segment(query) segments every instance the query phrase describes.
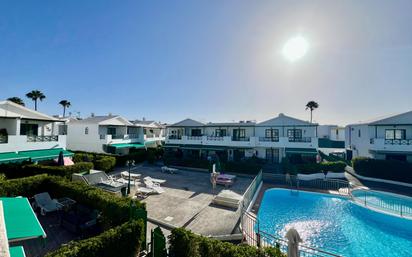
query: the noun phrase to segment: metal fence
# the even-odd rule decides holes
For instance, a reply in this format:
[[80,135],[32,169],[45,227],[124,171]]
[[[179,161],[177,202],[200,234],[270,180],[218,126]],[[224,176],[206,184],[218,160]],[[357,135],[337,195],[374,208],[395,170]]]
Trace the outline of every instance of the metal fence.
[[339,179],[320,179],[304,180],[300,179],[296,176],[292,175],[278,174],[269,174],[265,173],[263,177],[265,181],[284,186],[289,188],[298,190],[299,189],[304,188],[329,191],[335,191],[341,195],[349,196],[350,192],[350,184],[348,181]]
[[249,186],[243,195],[242,203],[241,204],[242,210],[247,209],[254,197],[257,191],[257,190],[263,179],[263,174],[261,169],[260,171]]
[[[284,239],[276,237],[264,231],[260,230],[259,221],[256,216],[252,213],[248,212],[244,212],[241,221],[242,225],[243,240],[250,245],[260,248],[266,248],[271,247],[280,249],[283,252],[287,252],[288,248],[288,241]],[[299,244],[299,257],[339,257],[339,255],[319,249],[304,245],[305,244]]]
[[412,199],[409,204],[404,203],[401,199],[397,199],[394,196],[392,199],[388,198],[383,199],[379,195],[372,191],[364,189],[356,189],[352,192],[356,193],[351,195],[353,201],[367,208],[368,208],[402,217],[412,219]]

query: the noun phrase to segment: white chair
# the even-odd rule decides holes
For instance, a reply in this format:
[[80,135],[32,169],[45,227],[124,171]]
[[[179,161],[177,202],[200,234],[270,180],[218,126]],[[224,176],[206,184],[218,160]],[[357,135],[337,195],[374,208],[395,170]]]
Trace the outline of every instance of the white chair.
[[144,178],[145,182],[147,180],[149,180],[155,183],[160,185],[166,182],[166,180],[162,179],[156,179],[149,176],[148,176]]
[[164,193],[166,191],[162,188],[161,188],[160,184],[157,183],[151,180],[147,179],[145,179],[144,182],[147,188],[152,189],[157,193],[160,194]]

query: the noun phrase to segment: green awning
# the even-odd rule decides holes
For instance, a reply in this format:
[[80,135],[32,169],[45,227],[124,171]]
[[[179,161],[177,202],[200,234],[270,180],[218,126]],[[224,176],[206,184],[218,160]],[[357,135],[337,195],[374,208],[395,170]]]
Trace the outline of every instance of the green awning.
[[28,160],[29,159],[25,156],[22,156],[14,152],[10,152],[6,153],[0,153],[0,163],[18,162],[20,162]]
[[286,154],[305,154],[314,155],[318,154],[318,151],[316,149],[312,148],[286,148],[285,150]]
[[107,145],[113,147],[117,149],[126,148],[145,148],[145,145],[144,144],[136,143],[121,143],[117,144],[113,144]]
[[21,156],[27,157],[27,158],[32,160],[33,161],[40,161],[53,159],[58,158],[59,155],[62,150],[63,152],[64,157],[69,157],[75,155],[71,152],[67,151],[60,148],[55,148],[57,149],[36,150],[30,151],[22,151],[18,153]]
[[25,252],[23,246],[13,246],[15,247],[10,247],[9,250],[10,254],[10,257],[26,257]]
[[42,237],[45,238],[46,234],[43,229],[34,212],[27,198],[20,197],[14,198],[1,197],[0,201],[2,201],[3,207],[4,217],[6,228],[7,237],[10,242],[20,241],[29,239]]

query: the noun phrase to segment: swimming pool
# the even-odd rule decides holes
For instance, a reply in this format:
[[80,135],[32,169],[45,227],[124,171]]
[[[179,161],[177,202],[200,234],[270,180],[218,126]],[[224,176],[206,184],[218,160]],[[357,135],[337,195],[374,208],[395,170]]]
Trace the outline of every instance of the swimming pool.
[[260,230],[274,235],[283,238],[290,227],[294,227],[300,233],[305,245],[330,251],[346,256],[362,257],[367,256],[388,256],[395,257],[411,256],[412,246],[412,221],[373,211],[360,206],[343,197],[324,194],[300,191],[296,193],[286,189],[269,189],[264,194],[258,214],[259,226]]

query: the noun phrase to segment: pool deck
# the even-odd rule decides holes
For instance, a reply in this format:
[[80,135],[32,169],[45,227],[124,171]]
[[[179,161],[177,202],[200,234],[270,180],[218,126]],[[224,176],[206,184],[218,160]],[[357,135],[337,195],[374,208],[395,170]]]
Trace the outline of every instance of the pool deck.
[[[159,179],[165,179],[167,182],[160,186],[165,189],[164,193],[156,195],[151,195],[141,201],[146,203],[148,214],[148,220],[155,224],[159,224],[170,230],[175,227],[183,227],[196,233],[208,236],[219,236],[237,233],[240,215],[240,208],[236,209],[232,209],[219,206],[212,204],[213,198],[223,190],[228,189],[239,195],[243,194],[252,181],[253,177],[244,176],[238,177],[234,185],[229,188],[218,185],[213,193],[210,181],[210,174],[206,172],[202,172],[187,170],[181,170],[176,174],[172,174],[162,173],[159,166],[145,164],[135,167],[131,172],[141,174],[141,184],[144,177],[148,176]],[[126,169],[120,169],[111,174],[116,175],[121,171]]]

